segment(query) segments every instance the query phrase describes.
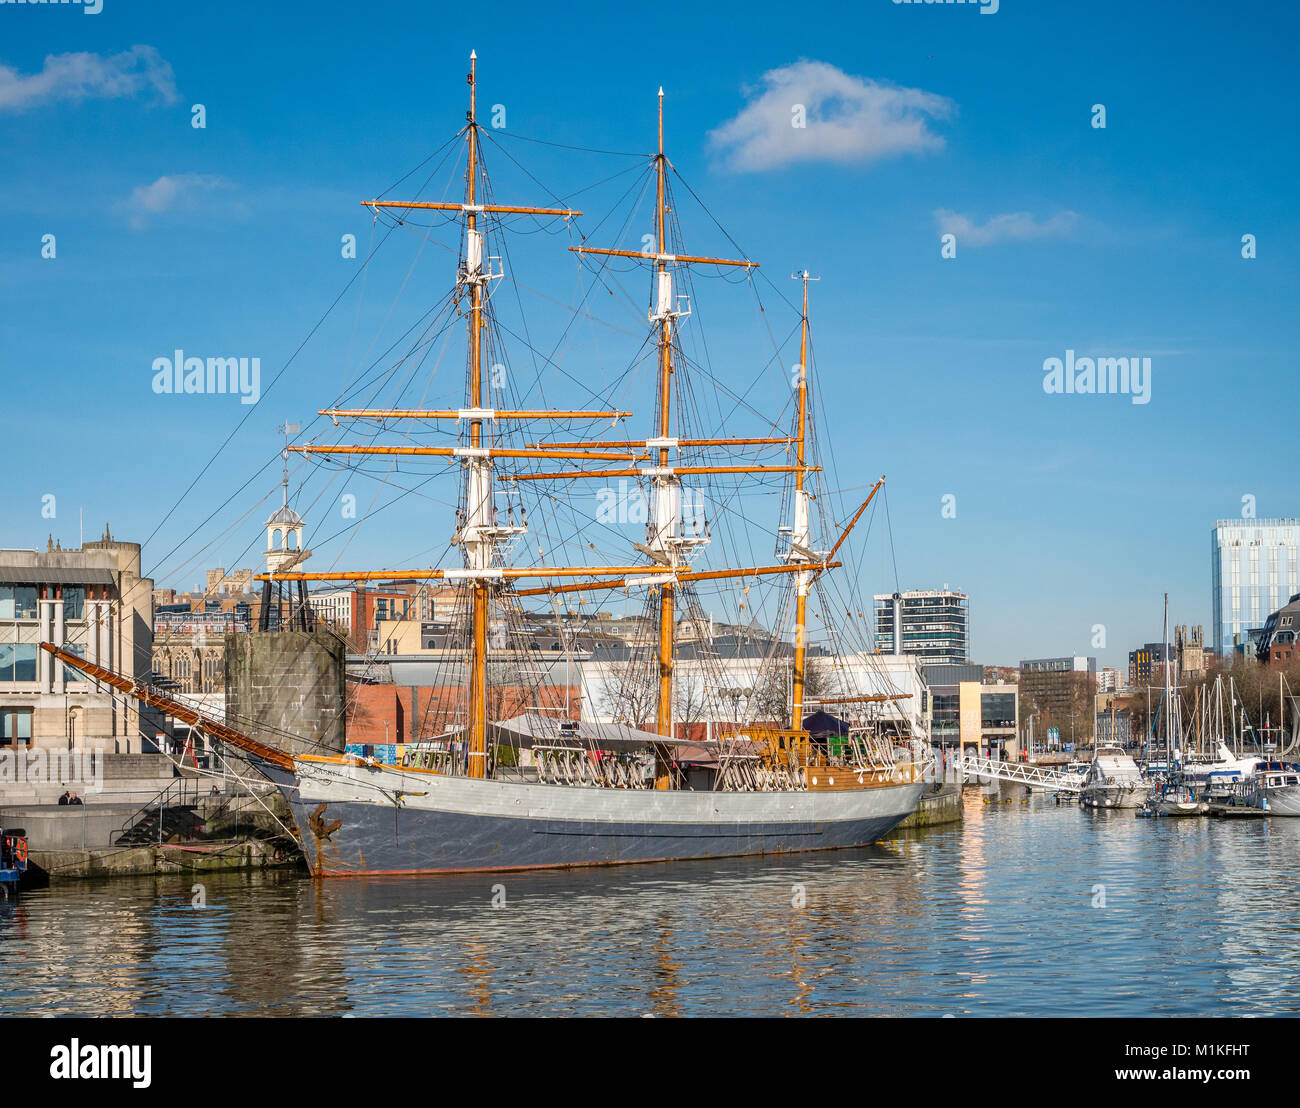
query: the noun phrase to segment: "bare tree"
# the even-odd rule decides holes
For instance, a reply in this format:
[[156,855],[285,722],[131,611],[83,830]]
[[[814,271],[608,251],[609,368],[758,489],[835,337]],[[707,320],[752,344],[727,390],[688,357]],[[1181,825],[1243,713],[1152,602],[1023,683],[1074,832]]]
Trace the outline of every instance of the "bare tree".
[[613,682],[606,684],[601,700],[602,711],[607,714],[616,722],[624,723],[639,729],[647,729],[657,714],[657,689],[648,670],[643,663],[633,659],[623,666],[613,667]]
[[[775,658],[763,667],[758,677],[752,702],[759,720],[782,727],[788,726],[793,716],[793,689],[794,663],[792,658]],[[817,701],[822,697],[831,695],[837,691],[838,682],[831,666],[825,658],[805,658],[803,690],[804,715],[819,708]]]
[[682,676],[674,682],[673,711],[674,721],[685,728],[687,737],[689,737],[691,725],[701,721],[706,717],[707,701],[706,692],[702,680]]

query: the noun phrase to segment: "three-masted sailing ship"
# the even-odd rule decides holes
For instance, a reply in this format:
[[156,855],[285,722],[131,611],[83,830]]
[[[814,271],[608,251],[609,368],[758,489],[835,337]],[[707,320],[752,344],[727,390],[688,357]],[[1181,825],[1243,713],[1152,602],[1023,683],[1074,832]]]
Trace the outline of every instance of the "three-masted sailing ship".
[[[440,457],[460,468],[459,500],[452,541],[461,565],[442,569],[305,572],[298,566],[274,575],[280,586],[323,581],[434,581],[463,597],[463,705],[432,742],[409,744],[403,758],[285,752],[63,649],[45,647],[68,664],[196,727],[236,750],[280,789],[292,811],[301,848],[315,875],[406,874],[628,863],[844,848],[872,844],[914,810],[924,789],[928,757],[919,738],[870,718],[829,742],[817,742],[805,726],[810,702],[873,709],[908,695],[845,685],[847,695],[809,697],[809,599],[840,565],[835,556],[883,484],[881,478],[833,543],[815,531],[809,373],[808,273],[803,272],[800,353],[791,424],[784,435],[689,437],[678,414],[679,323],[691,308],[676,286],[694,265],[749,274],[758,266],[750,260],[689,255],[675,240],[663,136],[663,91],[658,92],[658,151],[653,157],[654,235],[643,251],[572,245],[584,265],[629,259],[651,268],[650,334],[655,360],[655,418],[642,439],[557,441],[554,430],[620,422],[633,414],[613,408],[565,409],[496,407],[487,376],[491,285],[502,276],[487,238],[508,216],[567,221],[580,214],[571,208],[497,205],[482,170],[475,57],[470,57],[464,201],[382,200],[365,201],[374,213],[438,213],[461,224],[455,301],[468,331],[464,407],[445,410],[335,407],[321,412],[335,422],[375,420],[456,431],[454,445],[299,445],[290,449],[307,456]],[[518,621],[523,599],[613,590],[644,594],[648,645],[627,667],[647,675],[648,705],[614,723],[529,712],[495,720],[490,675],[506,653],[494,629]],[[703,737],[674,721],[680,638],[687,623],[696,637],[705,617],[694,590],[699,582],[786,585],[793,617],[792,653],[772,657],[786,675],[784,717],[718,727]],[[528,530],[525,510],[499,511],[502,490],[556,489],[537,503],[556,502],[575,481],[635,481],[648,492],[645,538],[620,565],[522,564],[510,556]],[[771,563],[696,569],[713,527],[683,509],[690,481],[717,477],[780,482],[784,519]],[[762,451],[783,452],[776,465],[754,459]]]

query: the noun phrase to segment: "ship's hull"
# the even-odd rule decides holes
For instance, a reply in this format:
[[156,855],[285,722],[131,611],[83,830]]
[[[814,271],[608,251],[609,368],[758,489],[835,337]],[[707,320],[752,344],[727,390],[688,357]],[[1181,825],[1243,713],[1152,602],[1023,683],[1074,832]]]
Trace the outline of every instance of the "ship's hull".
[[1162,799],[1156,803],[1156,808],[1159,814],[1166,817],[1199,816],[1208,813],[1208,805],[1200,801],[1194,800],[1184,800]]
[[1257,790],[1256,796],[1258,805],[1271,816],[1300,817],[1300,786],[1282,786]]
[[764,793],[622,790],[474,779],[343,763],[313,763],[296,774],[264,766],[291,805],[308,866],[316,876],[404,875],[621,864],[833,849],[870,845],[913,812],[926,785],[918,781],[859,789]]
[[1102,809],[1134,809],[1142,807],[1150,795],[1150,787],[1143,785],[1109,785],[1085,788],[1080,796],[1080,803],[1087,807]]

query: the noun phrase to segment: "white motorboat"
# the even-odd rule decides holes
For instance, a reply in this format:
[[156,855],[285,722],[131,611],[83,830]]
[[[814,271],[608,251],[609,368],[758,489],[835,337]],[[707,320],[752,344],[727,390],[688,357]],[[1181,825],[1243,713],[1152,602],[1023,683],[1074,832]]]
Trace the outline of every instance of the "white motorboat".
[[1142,807],[1150,796],[1152,785],[1143,776],[1135,760],[1119,746],[1103,745],[1097,747],[1085,778],[1080,795],[1080,803],[1088,807],[1100,809],[1134,809]]
[[1250,777],[1258,760],[1258,754],[1240,757],[1233,754],[1226,744],[1221,741],[1217,743],[1217,757],[1189,755],[1182,765],[1183,778],[1189,786],[1198,791],[1202,791],[1212,784],[1236,783]]

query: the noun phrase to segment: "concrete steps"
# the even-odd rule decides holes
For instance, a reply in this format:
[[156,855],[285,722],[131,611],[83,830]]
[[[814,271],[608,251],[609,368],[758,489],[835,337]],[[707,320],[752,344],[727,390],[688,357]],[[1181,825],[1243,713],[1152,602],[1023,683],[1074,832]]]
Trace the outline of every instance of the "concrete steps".
[[117,837],[114,845],[133,846],[169,842],[174,835],[181,841],[188,841],[202,834],[206,823],[192,805],[164,807],[160,813],[157,809],[148,809],[134,825]]

